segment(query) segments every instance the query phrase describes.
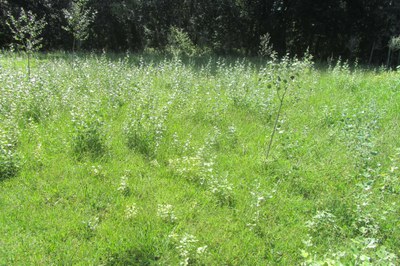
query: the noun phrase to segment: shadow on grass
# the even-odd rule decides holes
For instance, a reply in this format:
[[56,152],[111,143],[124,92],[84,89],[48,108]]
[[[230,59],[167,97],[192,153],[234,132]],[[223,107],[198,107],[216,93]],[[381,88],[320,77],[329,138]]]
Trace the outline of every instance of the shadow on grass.
[[105,260],[103,265],[111,266],[112,265],[140,265],[144,266],[151,265],[155,265],[160,258],[159,257],[154,255],[149,249],[133,248],[134,249],[129,249],[118,253],[114,253],[108,256]]

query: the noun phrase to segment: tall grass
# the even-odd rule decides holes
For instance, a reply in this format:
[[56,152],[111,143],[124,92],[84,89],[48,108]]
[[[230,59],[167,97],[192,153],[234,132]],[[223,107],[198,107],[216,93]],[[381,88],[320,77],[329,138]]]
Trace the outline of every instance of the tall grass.
[[[353,70],[346,64],[341,62],[325,71],[316,70],[310,60],[285,57],[281,62],[226,58],[170,59],[152,55],[109,55],[82,54],[72,57],[67,54],[37,55],[32,64],[31,80],[27,81],[24,72],[26,61],[17,55],[2,53],[0,60],[0,264],[76,264],[189,265],[344,264],[395,265],[399,263],[399,152],[400,76],[398,72]],[[273,131],[276,135],[266,161],[266,153]],[[280,111],[282,89],[288,89]]]

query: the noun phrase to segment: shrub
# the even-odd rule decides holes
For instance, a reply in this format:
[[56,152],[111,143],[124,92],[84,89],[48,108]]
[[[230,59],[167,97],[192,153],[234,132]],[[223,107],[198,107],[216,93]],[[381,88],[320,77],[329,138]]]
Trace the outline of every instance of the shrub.
[[395,36],[397,37],[392,37],[389,42],[389,47],[392,51],[396,51],[400,50],[400,36]]
[[189,56],[193,56],[197,54],[198,50],[195,45],[191,40],[187,32],[185,32],[181,29],[176,27],[170,27],[170,32],[168,36],[168,44],[167,51],[176,57],[183,55]]
[[277,56],[277,54],[275,50],[273,49],[273,45],[271,41],[271,37],[269,33],[267,33],[265,34],[260,36],[259,55],[263,57],[272,59],[274,60]]

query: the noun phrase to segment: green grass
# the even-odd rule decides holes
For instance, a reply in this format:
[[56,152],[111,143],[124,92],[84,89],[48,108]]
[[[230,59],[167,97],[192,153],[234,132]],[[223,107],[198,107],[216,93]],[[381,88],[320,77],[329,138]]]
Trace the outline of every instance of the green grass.
[[[263,62],[259,59],[205,58],[179,60],[151,55],[80,55],[56,54],[38,55],[32,65],[31,80],[27,80],[25,59],[16,54],[2,54],[0,60],[0,265],[80,264],[85,265],[280,265],[315,265],[327,263],[386,265],[399,263],[400,249],[400,187],[399,183],[400,143],[400,74],[396,72],[351,69],[344,63],[323,71],[315,69],[308,60],[285,59],[280,62]],[[289,86],[269,158],[265,157],[279,102],[277,96],[278,86]]]

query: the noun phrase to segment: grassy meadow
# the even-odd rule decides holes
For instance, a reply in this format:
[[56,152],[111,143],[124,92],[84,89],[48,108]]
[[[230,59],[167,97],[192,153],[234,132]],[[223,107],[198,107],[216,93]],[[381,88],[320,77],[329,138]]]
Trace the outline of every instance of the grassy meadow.
[[[42,54],[33,59],[30,80],[27,76],[25,56],[4,52],[0,57],[0,265],[398,265],[400,261],[400,71],[366,70],[340,62],[323,70],[317,69],[309,58],[265,62],[259,59],[242,59],[207,57],[192,59],[163,58],[155,55],[98,55]],[[278,112],[279,98],[286,92],[268,159],[266,154]]]

